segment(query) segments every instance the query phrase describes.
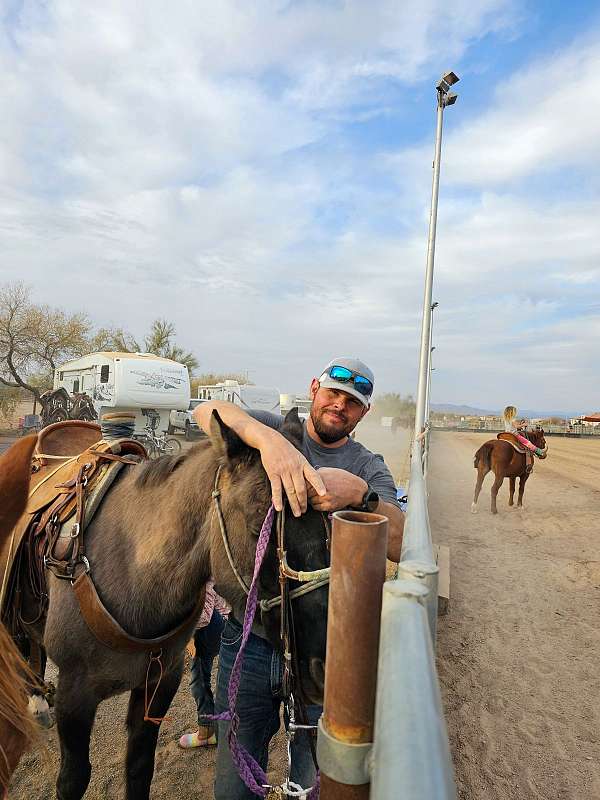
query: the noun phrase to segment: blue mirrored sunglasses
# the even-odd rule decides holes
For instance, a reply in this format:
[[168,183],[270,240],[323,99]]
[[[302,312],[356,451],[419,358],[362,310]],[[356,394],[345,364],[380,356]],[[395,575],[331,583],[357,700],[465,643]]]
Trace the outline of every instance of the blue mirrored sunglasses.
[[334,380],[343,383],[353,382],[354,389],[367,398],[372,394],[373,388],[372,382],[363,376],[343,366],[332,366],[327,371],[330,377]]

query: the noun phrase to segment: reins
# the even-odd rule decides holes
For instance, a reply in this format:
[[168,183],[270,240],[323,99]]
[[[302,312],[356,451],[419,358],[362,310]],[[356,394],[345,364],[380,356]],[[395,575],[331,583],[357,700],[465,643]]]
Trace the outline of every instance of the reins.
[[[241,640],[231,673],[228,689],[229,709],[221,714],[210,716],[212,720],[230,721],[228,741],[233,761],[243,782],[255,794],[262,797],[285,796],[316,800],[319,795],[319,775],[314,743],[310,741],[311,750],[317,771],[315,785],[308,789],[303,789],[289,779],[291,764],[291,743],[297,730],[314,731],[317,726],[296,723],[294,689],[294,669],[297,665],[297,658],[292,610],[291,604],[292,600],[324,586],[329,582],[330,567],[312,571],[293,570],[287,563],[285,544],[285,510],[276,513],[273,504],[269,508],[258,537],[252,581],[249,588],[239,573],[232,556],[225,522],[220,503],[221,493],[218,485],[221,472],[220,465],[216,473],[212,496],[215,502],[223,544],[234,575],[247,596]],[[288,775],[284,783],[276,787],[270,785],[262,768],[238,741],[237,734],[240,720],[236,711],[237,695],[239,690],[245,647],[249,637],[257,608],[265,613],[280,605],[281,609],[280,637],[283,645],[283,677],[282,688],[288,720]],[[267,600],[258,601],[258,580],[271,535],[275,514],[276,523],[280,594]],[[289,586],[289,579],[306,584],[292,591]],[[302,723],[306,722],[306,711],[301,703],[299,707]],[[328,543],[329,531],[326,519],[322,516]]]

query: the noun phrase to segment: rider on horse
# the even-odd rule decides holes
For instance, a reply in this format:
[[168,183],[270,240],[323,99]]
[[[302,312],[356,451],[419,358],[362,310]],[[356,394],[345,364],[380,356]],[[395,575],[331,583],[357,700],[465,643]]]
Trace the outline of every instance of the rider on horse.
[[539,456],[543,456],[543,451],[525,437],[519,432],[526,426],[523,421],[517,421],[517,407],[510,405],[504,409],[503,416],[505,428],[505,432],[513,434],[520,444],[527,449],[526,456],[527,472],[531,471],[533,467],[533,453]]

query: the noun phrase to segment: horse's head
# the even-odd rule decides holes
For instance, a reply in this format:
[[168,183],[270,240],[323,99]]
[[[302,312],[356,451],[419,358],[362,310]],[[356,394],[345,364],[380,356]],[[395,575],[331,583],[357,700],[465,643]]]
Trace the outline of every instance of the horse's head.
[[541,450],[542,450],[545,456],[547,452],[547,446],[546,441],[544,435],[544,431],[542,427],[536,425],[536,429],[527,430],[525,434],[527,438]]
[[[221,504],[233,562],[248,586],[253,572],[257,539],[271,502],[270,484],[262,465],[259,452],[245,444],[214,412],[211,424],[211,439],[223,470],[220,478]],[[310,703],[321,703],[323,698],[326,639],[328,586],[324,585],[292,600],[290,631],[295,652],[297,688]],[[310,507],[301,518],[295,518],[286,508],[284,533],[288,564],[293,569],[308,572],[329,567],[328,519]],[[241,606],[245,598],[227,558],[218,524],[214,523],[212,529],[212,566],[218,589],[235,609]],[[276,527],[274,523],[259,579],[259,598],[265,600],[277,597],[280,591]],[[276,605],[262,612],[262,622],[271,643],[279,650],[283,644],[280,637],[281,607]],[[293,409],[286,417],[282,433],[296,447],[301,448],[303,433],[297,410]],[[302,585],[290,580],[290,590]]]

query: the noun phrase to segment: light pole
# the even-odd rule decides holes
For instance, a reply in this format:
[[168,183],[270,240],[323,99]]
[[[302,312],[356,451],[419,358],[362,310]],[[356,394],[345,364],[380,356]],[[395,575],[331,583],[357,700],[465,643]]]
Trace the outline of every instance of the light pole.
[[450,91],[450,87],[459,81],[459,77],[453,72],[447,72],[440,80],[436,86],[437,96],[437,119],[435,149],[433,165],[432,193],[429,228],[423,310],[420,353],[415,419],[415,436],[419,436],[424,429],[426,421],[426,413],[427,389],[431,356],[431,330],[433,274],[438,201],[443,117],[443,112],[446,107],[455,103],[457,98],[456,94]]
[[[434,369],[432,366],[432,355],[430,355],[430,361],[428,372],[427,388],[426,399],[426,423],[429,427],[430,422],[431,390],[431,384],[432,376],[431,374]],[[430,354],[437,348],[433,345],[430,349]]]
[[[432,345],[431,347],[433,327],[433,312],[430,316],[429,332],[430,354],[428,367],[428,371],[426,393],[426,409],[424,421],[425,426],[429,426],[430,420],[431,383],[431,372],[433,371],[432,362],[432,357],[431,355],[436,348]],[[437,308],[439,304],[438,302],[431,303],[431,313]]]

